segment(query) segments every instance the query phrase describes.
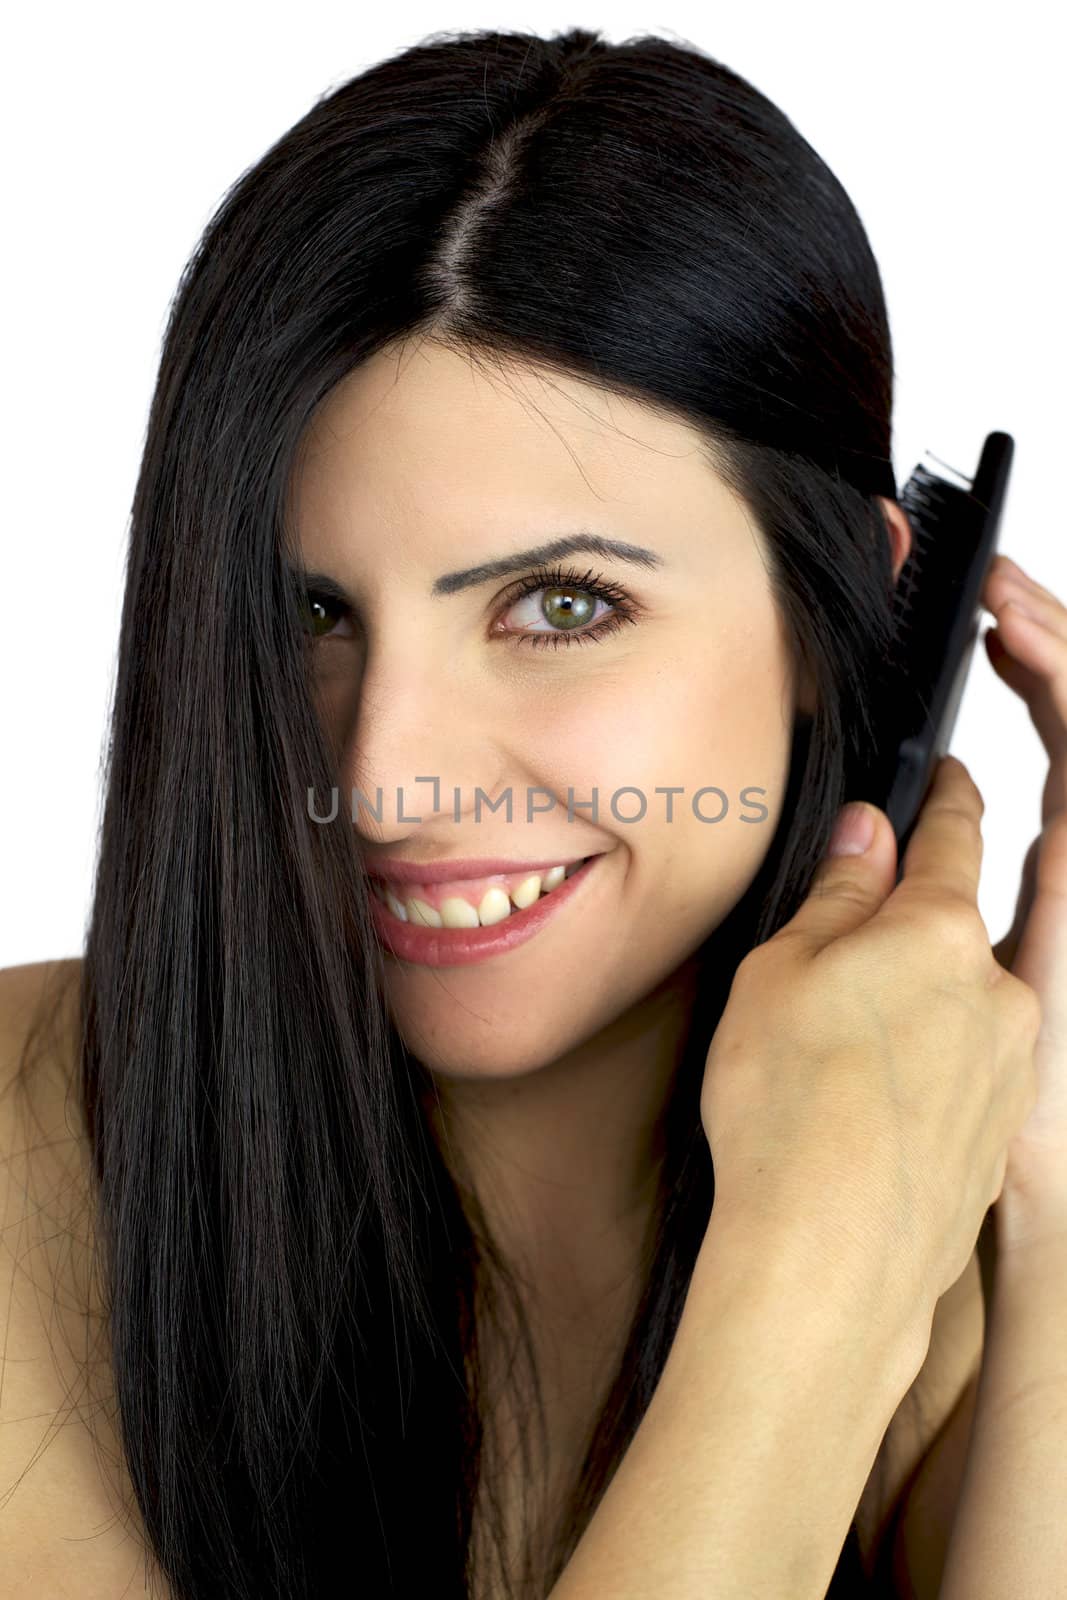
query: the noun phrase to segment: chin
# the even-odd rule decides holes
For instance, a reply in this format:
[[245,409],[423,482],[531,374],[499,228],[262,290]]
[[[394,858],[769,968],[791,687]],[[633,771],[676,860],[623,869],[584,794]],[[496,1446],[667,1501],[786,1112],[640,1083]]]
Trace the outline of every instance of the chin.
[[491,1042],[486,1052],[473,1048],[463,1054],[430,1050],[413,1050],[422,1064],[434,1077],[458,1083],[466,1083],[515,1080],[544,1069],[558,1059],[558,1048],[523,1053],[502,1051],[499,1040]]

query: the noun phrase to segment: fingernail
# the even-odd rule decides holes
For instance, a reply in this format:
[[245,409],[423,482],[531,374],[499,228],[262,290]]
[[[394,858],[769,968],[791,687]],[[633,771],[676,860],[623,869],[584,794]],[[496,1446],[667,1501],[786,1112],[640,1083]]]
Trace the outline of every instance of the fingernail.
[[832,857],[864,853],[869,847],[874,837],[874,818],[869,808],[857,801],[845,806],[837,819],[828,847],[828,855]]

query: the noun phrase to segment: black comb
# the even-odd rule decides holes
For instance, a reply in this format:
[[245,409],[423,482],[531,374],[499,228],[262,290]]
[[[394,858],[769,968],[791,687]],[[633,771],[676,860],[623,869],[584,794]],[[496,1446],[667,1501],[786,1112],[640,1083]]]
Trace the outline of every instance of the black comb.
[[938,762],[948,749],[978,634],[982,593],[995,550],[1014,450],[1013,438],[1002,431],[987,434],[973,480],[947,467],[958,482],[918,464],[898,497],[912,527],[912,549],[900,572],[894,599],[895,634],[879,721],[879,739],[883,751],[861,796],[886,810],[898,841],[898,883],[905,851]]

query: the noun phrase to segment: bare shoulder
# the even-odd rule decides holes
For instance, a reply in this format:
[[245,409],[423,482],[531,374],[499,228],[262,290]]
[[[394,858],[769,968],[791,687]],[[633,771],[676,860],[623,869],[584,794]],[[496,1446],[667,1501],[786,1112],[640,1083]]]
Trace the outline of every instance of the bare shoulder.
[[0,970],[0,1563],[7,1600],[25,1600],[44,1594],[93,1600],[150,1592],[142,1586],[143,1549],[130,1518],[131,1496],[114,1422],[105,1319],[97,1278],[90,1165],[79,1083],[80,958],[24,964]]
[[86,1212],[88,1204],[85,1128],[77,1092],[76,1051],[79,1026],[79,959],[42,962],[0,969],[0,1172],[4,1178],[0,1202],[0,1259],[4,1264],[3,1293],[13,1295],[21,1275],[29,1233],[35,1221],[65,1228],[76,1223],[78,1211]]
[[54,1038],[56,1026],[72,1021],[71,1007],[80,979],[82,965],[81,958],[75,956],[0,968],[0,1088],[5,1098],[13,1075],[19,1067],[26,1047],[40,1030]]
[[[0,1161],[6,1182],[0,1204],[0,1247],[10,1248],[11,1229],[24,1226],[28,1209],[34,1204],[35,1180],[56,1175],[56,1162],[81,1158],[79,1143],[84,1132],[76,1089],[75,1060],[79,1021],[80,958],[26,964],[0,969]],[[61,1149],[56,1120],[60,1116],[66,1125],[65,1149]],[[40,1147],[45,1153],[33,1159]]]

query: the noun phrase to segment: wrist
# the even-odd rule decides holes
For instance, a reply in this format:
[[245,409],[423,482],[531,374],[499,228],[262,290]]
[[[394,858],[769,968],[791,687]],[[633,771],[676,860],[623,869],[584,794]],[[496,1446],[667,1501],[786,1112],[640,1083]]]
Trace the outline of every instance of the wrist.
[[802,1229],[716,1204],[696,1260],[685,1313],[712,1318],[727,1300],[756,1328],[779,1326],[787,1340],[810,1353],[824,1352],[835,1372],[850,1364],[884,1390],[889,1407],[886,1424],[921,1368],[929,1347],[933,1312],[923,1317],[919,1297],[895,1294],[892,1270],[874,1271],[869,1253],[864,1264],[855,1265],[851,1242],[841,1241],[839,1252],[813,1242]]

